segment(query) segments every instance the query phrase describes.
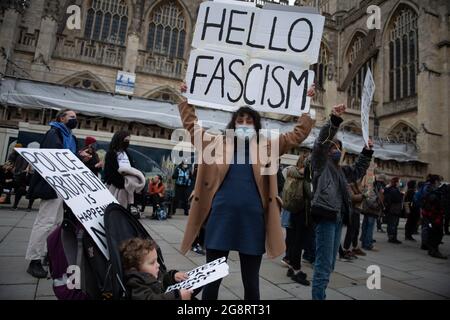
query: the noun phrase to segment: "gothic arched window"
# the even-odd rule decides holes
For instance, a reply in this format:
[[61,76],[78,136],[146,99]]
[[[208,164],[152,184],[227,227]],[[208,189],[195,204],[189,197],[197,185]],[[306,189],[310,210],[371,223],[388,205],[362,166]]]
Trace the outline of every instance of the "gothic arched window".
[[361,106],[361,99],[364,83],[365,78],[368,68],[370,68],[372,75],[375,74],[375,58],[372,57],[360,68],[353,78],[352,82],[347,91],[348,99],[348,108],[356,110],[360,110]]
[[388,33],[389,47],[389,101],[396,101],[408,97],[416,95],[417,86],[416,84],[418,59],[417,34],[417,15],[410,7],[402,6],[396,12],[392,18]]
[[111,43],[117,43],[123,45],[125,44],[128,21],[128,8],[125,0],[92,0],[89,8],[87,12],[85,28],[84,33],[84,37],[88,39],[99,40]]
[[388,135],[389,139],[402,143],[416,143],[417,133],[413,128],[404,123],[400,123],[394,127]]
[[349,69],[353,63],[361,50],[365,36],[363,33],[358,31],[353,38],[352,42],[348,49],[347,58],[349,65]]
[[167,2],[163,2],[154,9],[151,13],[148,32],[146,49],[151,52],[170,57],[183,58],[186,44],[186,22],[182,7],[175,0],[171,0]]

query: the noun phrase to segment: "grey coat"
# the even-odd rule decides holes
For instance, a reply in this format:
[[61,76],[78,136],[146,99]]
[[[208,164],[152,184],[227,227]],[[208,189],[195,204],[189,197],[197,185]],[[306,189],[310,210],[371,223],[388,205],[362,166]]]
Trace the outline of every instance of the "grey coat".
[[[328,155],[330,149],[333,144],[332,141],[336,134],[343,119],[339,117],[332,115],[330,119],[322,128],[318,137],[315,142],[311,160],[313,172],[313,189],[314,191],[312,203],[312,214],[315,219],[323,219],[335,221],[342,208],[345,211],[340,214],[350,214],[352,206],[347,184],[357,181],[365,175],[370,163],[373,152],[373,150],[363,149],[354,165],[350,166],[336,166]],[[337,196],[339,189],[343,199],[338,199]]]

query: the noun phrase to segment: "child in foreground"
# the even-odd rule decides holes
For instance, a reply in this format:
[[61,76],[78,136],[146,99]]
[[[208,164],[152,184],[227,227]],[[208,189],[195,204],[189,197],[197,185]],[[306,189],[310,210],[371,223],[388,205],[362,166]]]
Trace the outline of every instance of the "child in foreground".
[[120,248],[123,266],[125,273],[125,281],[128,292],[132,300],[191,300],[192,290],[181,289],[165,293],[166,289],[175,283],[187,280],[187,274],[174,270],[164,273],[159,270],[160,265],[157,261],[156,243],[152,240],[136,238],[132,238],[123,242]]

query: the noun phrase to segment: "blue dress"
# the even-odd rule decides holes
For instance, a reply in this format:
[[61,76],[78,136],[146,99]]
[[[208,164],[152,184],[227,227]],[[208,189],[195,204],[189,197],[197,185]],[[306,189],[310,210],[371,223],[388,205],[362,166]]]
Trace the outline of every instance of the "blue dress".
[[[264,211],[261,199],[254,177],[252,166],[249,160],[249,149],[247,144],[245,151],[245,163],[241,164],[237,164],[233,161],[222,184],[213,199],[210,213],[206,227],[205,240],[205,248],[226,251],[234,250],[247,255],[263,255],[265,251],[265,230]],[[235,150],[234,159],[237,159],[237,153]],[[240,154],[238,159],[244,158]]]

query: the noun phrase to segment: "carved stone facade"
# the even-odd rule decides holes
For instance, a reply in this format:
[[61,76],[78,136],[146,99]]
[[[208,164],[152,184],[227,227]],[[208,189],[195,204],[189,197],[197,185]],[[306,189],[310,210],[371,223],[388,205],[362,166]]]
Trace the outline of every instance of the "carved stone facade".
[[[311,67],[316,73],[318,88],[313,104],[316,111],[317,124],[321,125],[329,113],[331,106],[338,103],[346,103],[349,107],[345,117],[346,131],[360,132],[360,104],[361,88],[367,67],[371,68],[376,84],[370,128],[373,136],[401,143],[410,142],[417,148],[421,161],[429,164],[428,171],[441,174],[450,180],[450,135],[449,131],[450,69],[449,2],[445,0],[418,1],[414,0],[355,0],[349,1],[327,0],[297,0],[296,5],[316,5],[326,18],[319,63]],[[114,92],[117,71],[136,72],[135,96],[174,102],[179,99],[178,88],[185,74],[198,7],[202,0],[51,0],[3,1],[0,14],[0,48],[5,55],[0,54],[0,72],[7,75],[58,84],[76,86],[91,90]],[[120,122],[116,120],[80,116],[80,128],[109,131],[125,127],[138,135],[161,138],[168,138],[171,131],[163,128]],[[0,125],[13,128],[20,121],[45,124],[52,116],[53,111],[46,110],[41,111],[1,107]],[[73,3],[81,6],[81,30],[68,30],[65,25],[67,19],[66,8]],[[372,4],[379,5],[381,12],[381,30],[368,30],[366,8]],[[427,170],[424,164],[399,164],[399,175],[404,171],[413,176],[424,176]],[[292,117],[269,115],[282,120],[292,120]],[[258,5],[271,1],[257,0]],[[25,3],[29,6],[18,6]]]

